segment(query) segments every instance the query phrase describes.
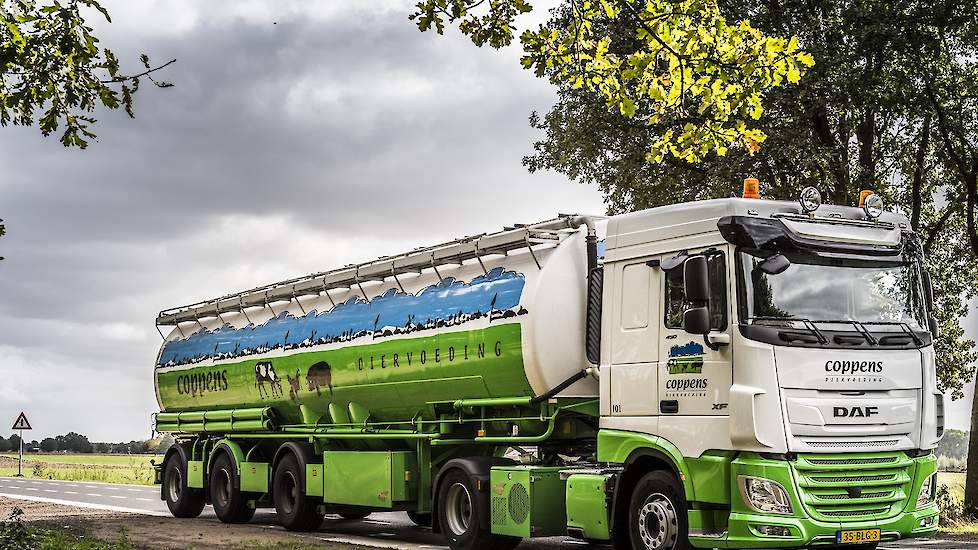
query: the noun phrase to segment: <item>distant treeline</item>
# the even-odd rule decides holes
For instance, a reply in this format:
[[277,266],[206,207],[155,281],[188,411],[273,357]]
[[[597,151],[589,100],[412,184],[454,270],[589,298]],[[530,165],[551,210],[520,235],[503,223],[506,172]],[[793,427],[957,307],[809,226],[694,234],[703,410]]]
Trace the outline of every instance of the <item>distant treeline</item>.
[[970,432],[966,432],[952,429],[947,429],[937,449],[937,455],[963,461],[967,459]]
[[[124,443],[90,442],[86,436],[73,432],[63,435],[46,438],[40,441],[24,441],[24,452],[53,452],[76,453],[129,454],[162,453],[173,443],[172,437],[167,435],[160,438]],[[21,443],[19,435],[15,434],[7,438],[0,436],[0,452],[17,452]]]

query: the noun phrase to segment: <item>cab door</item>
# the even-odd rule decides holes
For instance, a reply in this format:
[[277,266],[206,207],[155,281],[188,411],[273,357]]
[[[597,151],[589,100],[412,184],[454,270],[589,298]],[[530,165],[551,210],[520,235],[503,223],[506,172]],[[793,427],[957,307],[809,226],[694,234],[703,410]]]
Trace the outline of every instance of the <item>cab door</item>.
[[608,371],[610,378],[610,415],[615,416],[653,416],[658,414],[657,396],[659,379],[656,366],[658,360],[659,314],[658,304],[659,272],[649,263],[651,256],[618,262],[610,265],[614,272],[614,288],[611,327],[611,353]]
[[712,350],[702,335],[687,333],[683,328],[683,313],[690,305],[685,296],[683,280],[683,263],[676,264],[678,256],[707,253],[710,293],[709,308],[712,338],[729,343],[730,312],[728,303],[729,289],[727,266],[727,249],[722,247],[718,249],[678,251],[659,257],[661,267],[677,266],[661,272],[659,291],[662,313],[658,320],[662,333],[657,369],[658,377],[658,405],[661,416],[695,416],[728,415],[730,388],[732,384],[732,366],[730,345],[721,345]]

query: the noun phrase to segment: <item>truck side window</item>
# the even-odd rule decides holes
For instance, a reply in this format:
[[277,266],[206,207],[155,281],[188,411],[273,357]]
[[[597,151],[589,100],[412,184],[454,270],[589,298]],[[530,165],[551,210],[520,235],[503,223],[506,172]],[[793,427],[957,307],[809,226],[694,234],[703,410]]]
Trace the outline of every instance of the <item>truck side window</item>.
[[[725,256],[722,252],[709,255],[708,261],[711,293],[710,304],[711,328],[720,331],[725,329],[727,325],[727,293]],[[682,268],[678,268],[667,272],[666,277],[665,316],[664,320],[666,328],[681,329],[683,320],[683,312],[688,306],[684,296]]]

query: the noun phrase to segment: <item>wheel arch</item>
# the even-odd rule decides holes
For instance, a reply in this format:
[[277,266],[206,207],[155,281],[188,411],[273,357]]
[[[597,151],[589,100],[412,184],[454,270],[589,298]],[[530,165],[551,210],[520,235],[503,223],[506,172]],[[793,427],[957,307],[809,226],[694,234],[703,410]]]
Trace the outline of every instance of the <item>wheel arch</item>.
[[[316,454],[314,448],[311,444],[290,441],[281,445],[276,450],[271,463],[271,471],[273,477],[280,461],[287,456],[291,455],[295,456],[302,474],[299,478],[300,489],[305,495],[306,487],[305,473],[307,464],[312,464],[316,462]],[[272,490],[271,483],[268,490]]]
[[660,437],[640,433],[603,430],[599,435],[599,461],[622,464],[624,468],[615,485],[609,524],[614,540],[623,535],[622,529],[615,529],[616,524],[627,523],[628,508],[633,488],[642,477],[650,472],[660,470],[670,472],[680,483],[687,503],[695,500],[695,493],[687,464],[680,450],[670,442]]

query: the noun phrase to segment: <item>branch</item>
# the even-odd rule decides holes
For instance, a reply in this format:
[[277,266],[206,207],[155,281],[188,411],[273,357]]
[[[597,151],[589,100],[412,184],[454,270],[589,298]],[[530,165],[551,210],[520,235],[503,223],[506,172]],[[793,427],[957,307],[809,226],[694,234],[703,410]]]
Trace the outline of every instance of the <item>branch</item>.
[[929,146],[930,129],[931,121],[931,113],[929,110],[925,115],[921,132],[921,141],[915,159],[915,166],[912,183],[911,210],[911,226],[914,231],[918,231],[919,227],[922,205],[922,189],[923,173],[925,168],[926,156],[926,152]]
[[[148,76],[155,72],[160,70],[176,62],[178,60],[174,58],[167,62],[154,68],[150,68],[140,73],[133,75],[120,76],[105,80],[100,80],[100,83],[105,84],[118,83],[128,81],[145,76]],[[156,84],[165,87],[169,87],[169,84],[165,83],[158,83]],[[152,82],[156,83],[155,80]]]

